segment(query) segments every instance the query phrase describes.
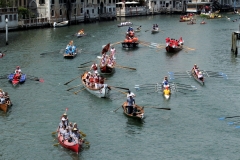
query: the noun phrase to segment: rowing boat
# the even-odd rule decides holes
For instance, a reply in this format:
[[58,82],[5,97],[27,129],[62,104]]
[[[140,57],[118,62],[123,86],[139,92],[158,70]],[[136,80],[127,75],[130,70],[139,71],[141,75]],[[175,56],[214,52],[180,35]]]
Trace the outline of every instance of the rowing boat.
[[175,53],[181,51],[183,49],[183,45],[184,41],[181,36],[180,38],[177,42],[177,40],[170,39],[169,37],[167,38],[166,39],[166,46],[167,44],[166,48],[165,48],[168,53]]
[[86,82],[86,78],[88,74],[87,70],[81,77],[82,85],[83,83],[84,88],[94,95],[100,98],[108,98],[110,96],[110,92],[111,88],[106,84],[102,83],[100,88],[91,87],[84,82]]
[[154,34],[154,33],[158,33],[159,32],[159,28],[158,27],[154,27],[156,28],[152,29],[151,33]]
[[54,28],[59,27],[63,27],[68,25],[68,21],[64,21],[60,22],[54,22],[53,25]]
[[142,30],[140,29],[136,29],[135,32],[140,32]]
[[6,113],[8,109],[9,105],[6,103],[4,104],[0,104],[0,109],[4,111]]
[[98,66],[100,66],[100,70],[101,74],[113,74],[115,71],[115,65],[111,66],[107,64],[103,65],[102,65],[100,61],[100,65]]
[[21,74],[20,78],[15,75],[17,74],[12,73],[8,75],[8,79],[10,83],[11,82],[13,86],[18,86],[16,85],[21,84],[25,82],[26,80],[26,74]]
[[144,107],[139,106],[136,104],[133,105],[136,107],[137,107],[137,111],[136,114],[132,113],[133,114],[128,114],[127,104],[129,103],[125,102],[124,102],[122,106],[123,112],[127,117],[135,118],[136,119],[143,119],[144,117]]
[[69,142],[65,140],[66,141],[63,141],[63,137],[58,131],[58,141],[61,146],[70,150],[72,150],[72,151],[77,153],[78,154],[79,153],[81,149],[81,144],[82,146],[81,142],[77,143],[76,144],[73,140],[73,142]]
[[204,78],[200,79],[199,79],[194,70],[191,70],[191,74],[195,80],[201,84],[202,85],[204,85]]

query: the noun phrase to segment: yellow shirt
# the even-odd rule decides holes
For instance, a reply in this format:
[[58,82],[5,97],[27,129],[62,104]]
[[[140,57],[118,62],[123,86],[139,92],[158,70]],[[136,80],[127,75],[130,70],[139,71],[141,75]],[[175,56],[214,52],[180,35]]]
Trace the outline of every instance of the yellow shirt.
[[165,94],[163,95],[170,95],[170,90],[168,89],[164,89],[163,93]]

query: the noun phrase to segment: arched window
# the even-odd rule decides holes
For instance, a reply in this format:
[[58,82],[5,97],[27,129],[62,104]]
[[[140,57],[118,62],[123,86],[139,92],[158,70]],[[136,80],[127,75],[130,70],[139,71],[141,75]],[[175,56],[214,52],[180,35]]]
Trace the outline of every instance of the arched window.
[[59,15],[62,16],[62,9],[60,9],[60,11]]
[[97,4],[100,4],[100,0],[97,0]]

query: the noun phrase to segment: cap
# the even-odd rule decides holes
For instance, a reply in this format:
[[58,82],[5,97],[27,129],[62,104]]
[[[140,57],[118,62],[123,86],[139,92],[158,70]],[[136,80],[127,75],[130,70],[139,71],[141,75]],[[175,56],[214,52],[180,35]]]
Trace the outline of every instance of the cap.
[[63,115],[67,115],[65,112]]
[[77,131],[77,128],[74,128],[73,131]]

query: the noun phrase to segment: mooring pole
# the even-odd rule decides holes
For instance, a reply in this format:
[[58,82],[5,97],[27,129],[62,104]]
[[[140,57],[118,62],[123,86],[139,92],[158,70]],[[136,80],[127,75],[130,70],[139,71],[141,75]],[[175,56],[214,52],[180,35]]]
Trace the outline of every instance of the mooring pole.
[[7,17],[5,21],[6,23],[6,45],[8,45],[8,19]]

